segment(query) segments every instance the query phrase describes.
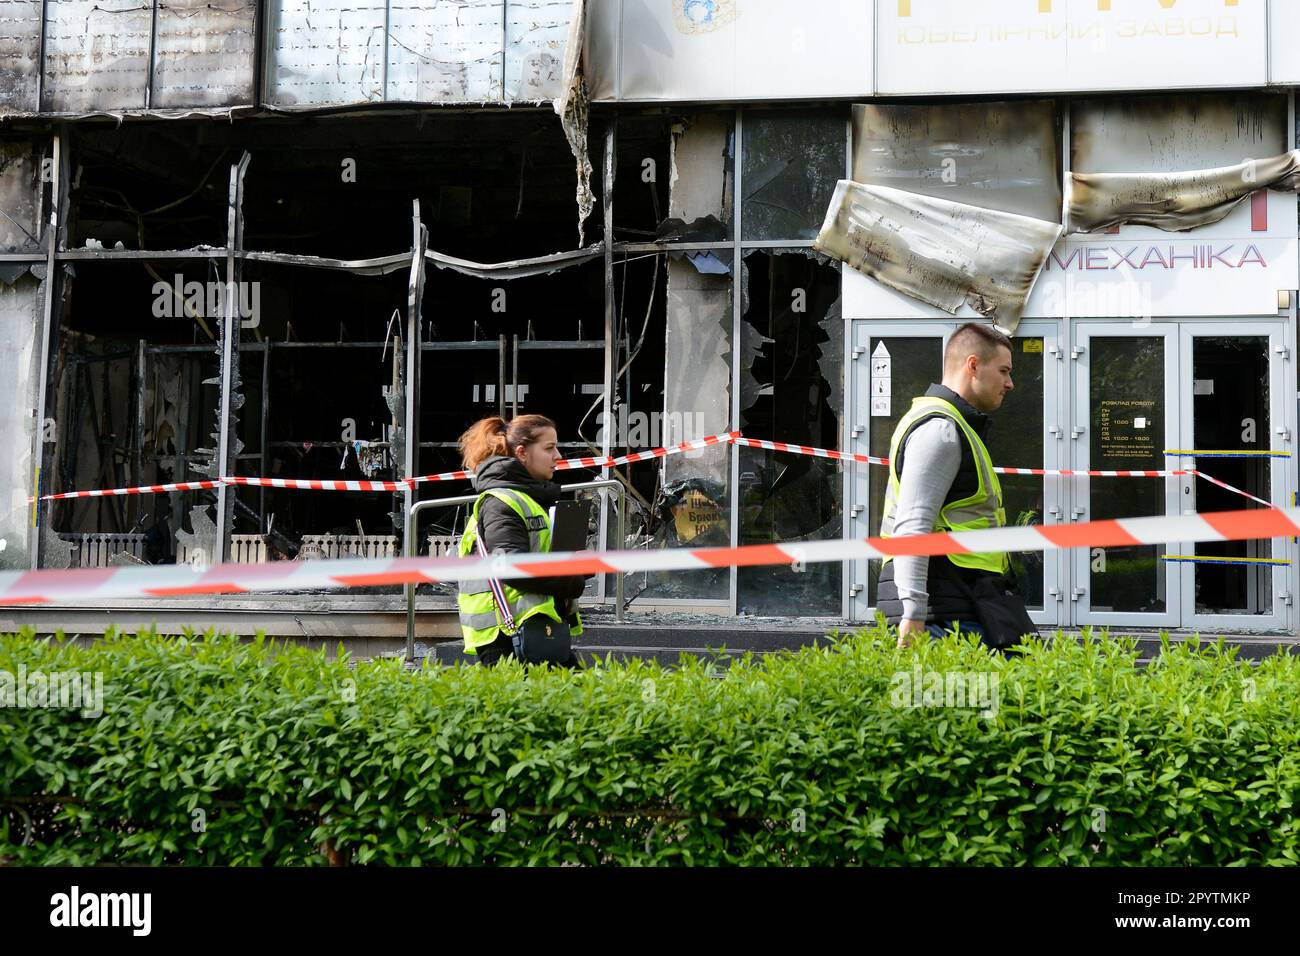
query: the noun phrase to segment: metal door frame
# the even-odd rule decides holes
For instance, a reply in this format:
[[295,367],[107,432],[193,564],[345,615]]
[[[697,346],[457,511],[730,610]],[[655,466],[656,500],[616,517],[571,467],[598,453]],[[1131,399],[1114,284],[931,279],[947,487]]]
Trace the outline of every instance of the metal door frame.
[[[1163,387],[1165,430],[1162,448],[1173,448],[1179,436],[1180,327],[1177,321],[1161,321],[1138,324],[1131,319],[1117,320],[1075,320],[1070,331],[1071,396],[1069,468],[1082,471],[1093,467],[1090,461],[1091,417],[1089,382],[1093,338],[1135,337],[1164,339],[1164,378]],[[1129,611],[1092,611],[1091,606],[1091,548],[1068,549],[1070,609],[1068,622],[1076,626],[1177,627],[1181,617],[1181,576],[1175,563],[1164,564],[1166,609],[1163,613],[1141,613]],[[1072,522],[1092,521],[1089,500],[1090,477],[1076,476],[1070,479],[1066,518]],[[1165,515],[1177,515],[1183,479],[1173,478],[1098,478],[1100,482],[1137,481],[1159,481],[1164,483]]]
[[[1244,321],[1233,320],[1226,328],[1222,320],[1192,321],[1180,323],[1179,400],[1179,436],[1181,449],[1194,449],[1193,392],[1193,352],[1194,338],[1267,337],[1269,361],[1268,402],[1270,425],[1269,434],[1259,438],[1262,447],[1293,451],[1295,404],[1287,400],[1290,391],[1283,384],[1294,379],[1289,338],[1291,323],[1287,316]],[[1273,557],[1292,561],[1291,565],[1272,567],[1272,613],[1265,615],[1198,614],[1195,609],[1194,575],[1197,564],[1177,562],[1181,590],[1181,624],[1182,628],[1245,631],[1287,631],[1291,624],[1291,579],[1295,563],[1293,539],[1274,539]],[[1273,504],[1290,505],[1292,489],[1292,459],[1274,458],[1270,460],[1270,496]],[[1193,478],[1180,479],[1189,489],[1190,504],[1182,510],[1197,511],[1197,480]],[[1185,542],[1177,544],[1179,554],[1193,554],[1194,544]],[[1212,459],[1205,459],[1196,465],[1212,475]],[[1193,459],[1169,459],[1190,466]],[[1242,498],[1240,508],[1254,506]]]
[[[952,333],[969,318],[906,320],[853,319],[846,323],[846,379],[846,449],[853,454],[870,454],[871,425],[869,384],[869,366],[861,364],[870,358],[869,338],[939,338],[942,350]],[[1015,336],[1043,338],[1044,459],[1040,467],[1048,470],[1064,468],[1063,427],[1067,403],[1063,357],[1062,319],[1023,319]],[[884,478],[880,466],[849,462],[846,471],[844,537],[863,538],[868,537],[871,480]],[[1030,617],[1040,626],[1061,626],[1067,567],[1066,552],[1055,549],[1044,552],[1044,609],[1030,611]],[[844,617],[855,622],[870,622],[876,610],[867,604],[867,561],[845,562]],[[1065,480],[1058,476],[1044,476],[1043,522],[1059,524],[1066,512]],[[1014,467],[1035,467],[1031,462],[1004,463]]]

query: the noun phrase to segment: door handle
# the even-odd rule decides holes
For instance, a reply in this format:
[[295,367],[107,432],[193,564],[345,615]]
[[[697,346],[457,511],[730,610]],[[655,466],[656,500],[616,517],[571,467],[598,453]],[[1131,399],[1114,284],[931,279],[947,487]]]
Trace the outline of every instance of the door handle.
[[1048,428],[1049,433],[1054,436],[1057,440],[1061,440],[1062,436],[1062,431],[1058,425],[1050,425]]
[[1080,507],[1074,507],[1071,512],[1071,520],[1074,521],[1085,515],[1086,515],[1086,508]]
[[856,437],[861,434],[864,430],[864,426],[854,426],[852,429],[852,436]]
[[1074,587],[1071,592],[1071,600],[1077,602],[1080,598],[1080,597],[1086,593],[1086,589],[1077,587]]
[[1085,427],[1076,425],[1071,428],[1071,437],[1076,440],[1081,435],[1085,432]]

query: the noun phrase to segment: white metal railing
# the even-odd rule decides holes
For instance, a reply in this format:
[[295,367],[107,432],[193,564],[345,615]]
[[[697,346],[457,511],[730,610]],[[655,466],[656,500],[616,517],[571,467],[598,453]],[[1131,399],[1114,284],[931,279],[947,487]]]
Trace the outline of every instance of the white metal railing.
[[[414,557],[414,546],[417,539],[419,512],[429,509],[474,503],[478,498],[478,493],[439,499],[434,499],[415,502],[409,510],[406,519],[404,554],[408,557]],[[563,492],[591,489],[605,489],[615,492],[617,497],[617,539],[621,548],[626,541],[626,489],[621,481],[610,479],[600,479],[566,485],[561,488]],[[415,584],[407,584],[406,588],[407,618],[407,640],[406,661],[414,661],[415,639]],[[624,619],[624,574],[616,573],[616,620],[621,623]],[[603,540],[600,544],[600,550],[606,550]]]
[[72,567],[98,568],[110,566],[110,559],[122,552],[144,561],[145,535],[140,533],[59,532],[58,536],[61,540],[71,543],[74,551],[72,559]]

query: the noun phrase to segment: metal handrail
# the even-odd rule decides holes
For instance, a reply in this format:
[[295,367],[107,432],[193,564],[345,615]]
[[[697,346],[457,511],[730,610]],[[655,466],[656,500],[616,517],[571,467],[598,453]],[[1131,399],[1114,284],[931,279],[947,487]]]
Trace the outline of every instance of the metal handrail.
[[[438,507],[446,507],[472,503],[478,500],[480,494],[472,494],[439,499],[433,499],[416,502],[407,513],[403,550],[404,557],[416,557],[418,533],[418,512]],[[621,481],[611,479],[600,479],[561,486],[563,492],[590,489],[610,488],[617,491],[617,534],[620,547],[624,546],[626,541],[626,489]],[[415,584],[406,584],[407,612],[407,629],[406,658],[408,662],[414,661],[415,627]],[[616,581],[616,620],[620,623],[624,622],[625,602],[625,586],[624,575],[619,572]],[[606,550],[603,540],[600,550]]]

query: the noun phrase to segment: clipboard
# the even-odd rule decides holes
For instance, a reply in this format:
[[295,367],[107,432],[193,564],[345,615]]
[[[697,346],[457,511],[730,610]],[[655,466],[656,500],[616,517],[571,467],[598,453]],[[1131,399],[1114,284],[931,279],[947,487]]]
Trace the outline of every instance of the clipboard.
[[551,551],[580,551],[587,549],[588,530],[591,514],[591,503],[571,500],[562,500],[550,509],[551,535]]

